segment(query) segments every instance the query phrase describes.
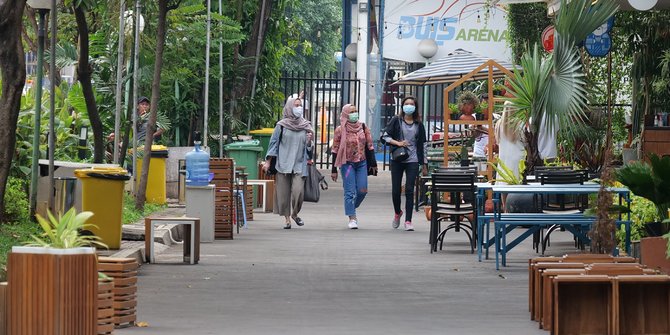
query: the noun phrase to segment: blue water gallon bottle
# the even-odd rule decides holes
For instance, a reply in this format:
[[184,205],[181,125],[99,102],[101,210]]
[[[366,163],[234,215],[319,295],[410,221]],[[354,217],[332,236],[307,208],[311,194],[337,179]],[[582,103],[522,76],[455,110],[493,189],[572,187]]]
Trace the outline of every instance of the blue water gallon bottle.
[[209,183],[209,163],[210,157],[208,152],[201,150],[200,146],[201,142],[201,137],[199,132],[196,132],[194,138],[195,147],[193,151],[189,152],[185,155],[186,167],[186,185],[191,186],[207,186]]

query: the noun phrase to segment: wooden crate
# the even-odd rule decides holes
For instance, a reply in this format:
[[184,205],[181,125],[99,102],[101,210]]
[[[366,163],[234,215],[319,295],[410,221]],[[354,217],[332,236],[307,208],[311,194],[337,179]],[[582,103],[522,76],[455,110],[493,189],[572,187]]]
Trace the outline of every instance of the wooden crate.
[[[245,192],[245,204],[247,220],[249,221],[253,221],[254,220],[253,216],[254,208],[254,197],[253,186],[251,185],[247,185]],[[242,220],[237,220],[240,221]]]
[[616,278],[615,295],[617,299],[616,318],[617,333],[622,335],[635,334],[670,334],[670,277],[666,275],[621,275]]
[[613,280],[607,275],[567,275],[565,276],[556,276],[553,281],[554,287],[554,314],[551,335],[574,334],[614,334],[614,295]]
[[99,279],[98,284],[98,312],[97,335],[104,335],[111,334],[114,329],[114,320],[113,297],[114,283],[113,279]]
[[112,307],[114,311],[113,318],[113,323],[116,328],[120,328],[134,325],[136,321],[137,291],[137,270],[140,266],[134,258],[119,258],[99,257],[99,266],[102,272],[108,276],[113,278],[114,284],[112,299]]
[[210,161],[210,172],[214,173],[214,178],[211,182],[216,185],[215,198],[215,239],[233,239],[234,208],[233,203],[233,195],[235,176],[235,167],[234,160],[229,158],[212,158]]
[[217,187],[215,193],[215,220],[214,224],[215,232],[215,239],[233,239],[234,210],[233,195],[230,189],[222,188]]

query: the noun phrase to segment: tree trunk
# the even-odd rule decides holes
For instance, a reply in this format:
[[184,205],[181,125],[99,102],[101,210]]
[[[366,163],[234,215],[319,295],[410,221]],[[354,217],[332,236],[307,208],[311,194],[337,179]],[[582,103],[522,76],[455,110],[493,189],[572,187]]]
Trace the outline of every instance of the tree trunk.
[[0,223],[5,221],[5,210],[4,199],[6,184],[14,154],[16,139],[16,131],[22,93],[26,78],[24,52],[21,36],[22,30],[22,16],[25,5],[25,0],[0,1],[0,76],[2,83],[0,99]]
[[526,168],[523,173],[524,181],[527,175],[534,171],[536,166],[542,166],[543,162],[540,156],[538,145],[538,133],[531,130],[526,129],[524,132],[526,155]]
[[157,113],[160,97],[160,88],[161,74],[163,62],[163,55],[166,37],[167,24],[166,19],[168,8],[168,0],[159,0],[158,4],[159,10],[158,25],[157,29],[154,74],[152,85],[152,89],[150,110],[144,147],[144,158],[142,162],[142,169],[139,186],[136,192],[135,205],[138,210],[143,210],[146,197],[146,190],[148,179],[148,174],[150,166],[151,148],[153,141],[153,135],[156,131],[156,125]]
[[77,68],[78,79],[81,84],[89,118],[93,132],[94,144],[94,163],[103,163],[105,151],[105,146],[103,138],[103,126],[97,108],[91,78],[92,71],[89,62],[89,32],[84,9],[80,6],[75,6],[74,9],[79,37],[79,56]]
[[[243,60],[239,66],[244,69],[241,81],[236,85],[233,97],[245,97],[250,95],[254,78],[255,76],[253,63],[254,65],[256,55],[261,58],[264,42],[269,24],[263,24],[263,31],[260,30],[261,20],[267,23],[272,13],[273,5],[274,1],[270,0],[258,0],[258,7],[251,33],[243,52]],[[263,6],[263,2],[265,2],[265,15],[261,18],[261,6]],[[256,51],[257,47],[258,39],[261,39],[261,50]]]

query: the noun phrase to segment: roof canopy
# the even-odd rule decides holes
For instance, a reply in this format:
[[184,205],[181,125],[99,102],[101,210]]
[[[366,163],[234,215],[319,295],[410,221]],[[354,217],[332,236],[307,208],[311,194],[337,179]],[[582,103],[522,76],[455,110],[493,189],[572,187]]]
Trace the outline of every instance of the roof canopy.
[[[498,66],[512,71],[514,67],[510,62],[494,60],[462,49],[456,49],[445,57],[436,61],[425,67],[405,75],[393,84],[414,85],[430,85],[454,82],[480,67],[485,63],[491,61],[495,62]],[[488,67],[481,67],[483,68],[471,77],[472,80],[480,80],[488,78]],[[506,74],[497,67],[493,67],[493,74],[494,78],[498,78],[502,77]]]

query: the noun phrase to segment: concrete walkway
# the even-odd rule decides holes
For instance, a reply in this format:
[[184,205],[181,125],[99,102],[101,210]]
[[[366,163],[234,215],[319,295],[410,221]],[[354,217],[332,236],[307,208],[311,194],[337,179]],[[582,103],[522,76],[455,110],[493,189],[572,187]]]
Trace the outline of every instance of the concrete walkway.
[[[201,245],[201,259],[198,265],[147,264],[142,266],[138,284],[138,321],[146,322],[149,326],[116,330],[115,334],[429,334],[547,334],[538,329],[538,324],[528,319],[527,258],[535,256],[528,240],[510,253],[507,268],[496,272],[494,260],[477,262],[476,254],[470,254],[464,233],[449,232],[445,251],[429,254],[428,225],[423,212],[415,213],[415,232],[392,229],[390,223],[393,213],[390,196],[390,175],[383,171],[379,177],[370,177],[370,191],[359,212],[359,230],[348,230],[343,212],[341,183],[330,183],[330,190],[323,192],[319,204],[306,203],[300,215],[307,224],[288,230],[282,229],[284,220],[275,215],[255,213],[255,220],[233,240]],[[572,238],[566,233],[556,233],[549,251],[557,255],[572,250]],[[172,246],[158,257],[158,262],[176,262],[180,260],[181,246]]]

